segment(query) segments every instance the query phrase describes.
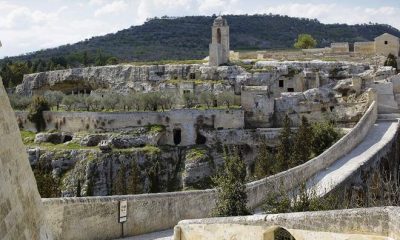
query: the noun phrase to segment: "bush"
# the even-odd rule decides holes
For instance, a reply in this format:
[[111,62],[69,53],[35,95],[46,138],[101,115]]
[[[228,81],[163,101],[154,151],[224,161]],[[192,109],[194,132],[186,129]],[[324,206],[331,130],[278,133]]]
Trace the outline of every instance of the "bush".
[[186,92],[188,93],[184,93],[182,97],[183,97],[183,100],[186,108],[191,108],[195,106],[197,102],[197,98],[195,94],[190,92]]
[[397,69],[397,62],[396,58],[393,54],[389,54],[385,62],[384,61],[384,66],[390,66],[396,69]]
[[295,48],[304,49],[308,49],[316,47],[317,43],[317,41],[309,34],[299,34],[296,42],[294,45]]
[[317,122],[312,125],[313,139],[311,144],[313,153],[317,156],[324,152],[324,151],[330,147],[337,141],[341,138],[342,134],[339,130],[336,129],[332,123],[328,122]]
[[45,129],[46,128],[46,124],[45,120],[43,116],[43,112],[46,111],[50,110],[49,104],[48,103],[43,96],[37,96],[35,98],[34,96],[32,103],[29,108],[28,120],[29,120],[34,123],[36,128],[39,132]]
[[10,94],[9,97],[10,103],[13,109],[18,110],[26,110],[32,102],[32,97],[18,95],[16,94]]

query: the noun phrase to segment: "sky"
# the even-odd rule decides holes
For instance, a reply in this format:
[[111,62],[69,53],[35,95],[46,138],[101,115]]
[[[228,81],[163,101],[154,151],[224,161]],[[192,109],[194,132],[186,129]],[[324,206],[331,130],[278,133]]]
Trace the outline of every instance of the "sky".
[[332,0],[328,1],[314,0],[300,0],[296,1],[286,0],[85,0],[0,0],[0,40],[3,46],[0,50],[0,58],[7,56],[13,56],[47,48],[55,47],[84,40],[93,36],[98,36],[124,29],[134,25],[143,24],[147,18],[165,16],[181,16],[223,14],[256,14],[269,13],[285,15],[296,17],[317,18],[321,23],[346,23],[351,24],[372,22],[389,24],[400,29],[400,0]]

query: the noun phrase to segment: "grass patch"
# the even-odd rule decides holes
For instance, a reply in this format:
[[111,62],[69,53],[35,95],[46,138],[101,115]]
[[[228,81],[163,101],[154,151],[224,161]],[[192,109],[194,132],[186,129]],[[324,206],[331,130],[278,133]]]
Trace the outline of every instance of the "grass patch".
[[141,152],[142,152],[148,155],[157,155],[161,153],[161,149],[155,146],[151,145],[147,145],[143,147],[140,147],[132,148],[132,151]]
[[151,133],[157,133],[164,132],[166,128],[164,125],[160,125],[154,124],[156,125],[148,125],[148,131]]
[[183,83],[192,83],[196,85],[209,84],[222,84],[226,82],[223,80],[205,80],[197,79],[193,80],[175,79],[171,79],[166,81],[165,82],[165,83],[170,84],[177,85]]
[[194,148],[189,150],[188,150],[185,157],[188,162],[196,162],[200,160],[202,160],[207,157],[207,150],[205,149],[198,148]]
[[29,131],[21,130],[23,131],[20,131],[21,136],[22,140],[25,145],[33,144],[34,142],[34,138],[35,140],[36,133]]
[[205,60],[161,60],[159,61],[154,61],[142,62],[140,61],[136,62],[132,62],[128,63],[128,64],[136,66],[151,65],[157,65],[176,64],[203,64],[209,62]]

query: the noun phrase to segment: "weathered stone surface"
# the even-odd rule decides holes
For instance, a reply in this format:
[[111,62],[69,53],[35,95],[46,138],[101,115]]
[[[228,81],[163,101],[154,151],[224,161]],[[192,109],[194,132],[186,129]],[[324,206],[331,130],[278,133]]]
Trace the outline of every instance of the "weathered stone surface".
[[52,133],[40,133],[36,134],[34,142],[37,143],[42,143],[46,142],[56,144],[60,144],[69,141],[71,141],[73,138],[72,134],[67,133],[63,132],[54,132]]
[[30,240],[32,239],[37,240],[52,239],[52,235],[47,228],[45,218],[45,214],[37,188],[35,179],[28,161],[28,157],[22,142],[18,126],[12,109],[9,102],[0,77],[0,173],[0,239],[5,240],[23,239]]
[[161,65],[143,66],[121,65],[98,67],[80,68],[47,72],[38,73],[26,75],[24,77],[23,83],[16,88],[17,93],[23,95],[31,95],[37,93],[41,93],[48,89],[53,90],[60,90],[65,92],[104,89],[108,89],[123,93],[131,91],[146,91],[157,90],[159,86],[153,86],[168,80],[189,80],[193,79],[210,80],[228,80],[243,72],[242,68],[236,66],[210,67],[197,64],[192,65]]
[[90,134],[85,136],[84,136],[80,143],[81,146],[86,146],[90,147],[99,145],[99,143],[103,140],[104,140],[108,139],[108,135],[102,134]]

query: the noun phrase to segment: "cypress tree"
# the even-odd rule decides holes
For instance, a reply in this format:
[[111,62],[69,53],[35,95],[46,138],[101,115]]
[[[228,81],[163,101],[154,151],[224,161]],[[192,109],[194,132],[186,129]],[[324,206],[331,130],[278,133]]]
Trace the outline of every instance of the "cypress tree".
[[289,168],[289,164],[293,150],[292,152],[292,134],[290,126],[290,118],[286,115],[283,122],[283,127],[280,133],[279,138],[279,144],[277,149],[278,149],[276,158],[277,170],[279,172],[286,170]]
[[214,215],[219,217],[230,216],[238,216],[250,214],[246,206],[247,200],[247,196],[245,184],[246,174],[246,167],[244,162],[241,158],[237,149],[236,149],[229,154],[225,154],[225,163],[224,168],[222,173],[213,179],[213,181],[217,187],[217,198],[216,207],[214,210]]
[[269,176],[275,173],[274,168],[274,158],[272,154],[268,151],[268,146],[267,146],[265,138],[261,141],[261,143],[259,147],[259,152],[255,162],[254,177],[257,179],[261,179],[265,177]]
[[289,167],[292,167],[297,166],[308,161],[311,155],[311,151],[313,138],[313,133],[312,128],[306,117],[305,118],[303,115],[301,124],[294,138],[293,151]]

